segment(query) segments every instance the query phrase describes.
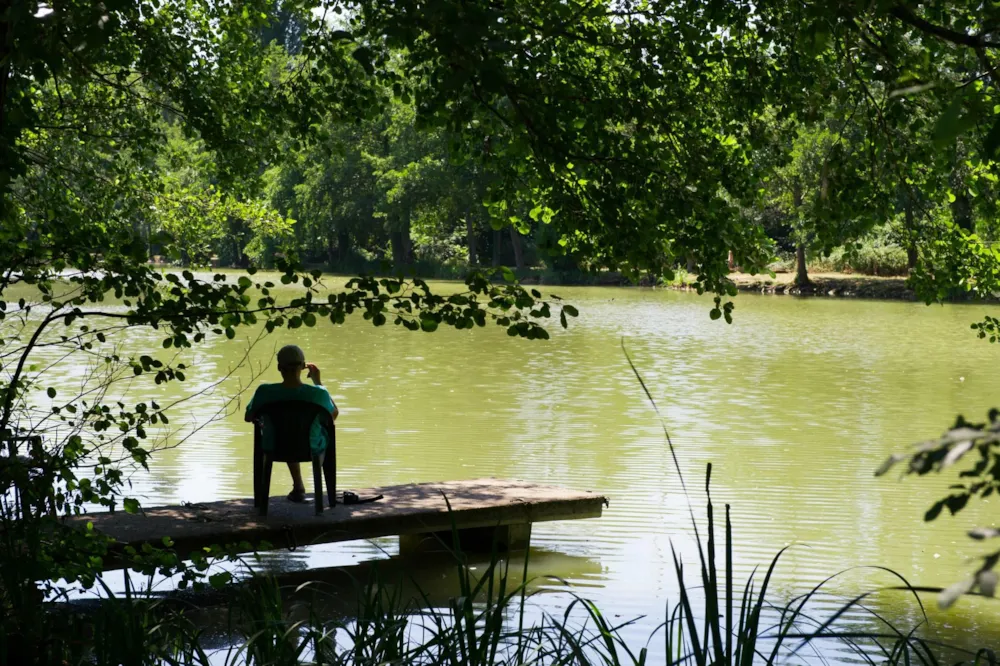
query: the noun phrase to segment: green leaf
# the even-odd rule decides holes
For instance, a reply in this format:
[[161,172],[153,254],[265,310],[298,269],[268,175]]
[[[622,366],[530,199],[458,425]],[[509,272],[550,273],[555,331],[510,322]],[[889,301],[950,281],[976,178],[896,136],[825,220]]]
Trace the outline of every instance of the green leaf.
[[231,327],[229,327],[225,329],[225,334],[228,339],[234,339],[236,334],[235,330]]
[[577,317],[579,313],[576,307],[568,304],[564,304],[562,308],[563,312],[572,317]]
[[358,62],[369,76],[374,75],[374,68],[372,62],[372,58],[373,54],[370,48],[362,46],[354,50],[352,54],[353,59]]
[[307,312],[302,315],[302,320],[305,326],[312,327],[316,325],[316,317],[314,313],[311,312]]
[[420,328],[424,331],[429,333],[437,330],[438,326],[438,322],[433,319],[429,318],[422,318],[420,324]]
[[137,499],[131,498],[125,498],[123,501],[123,507],[126,513],[132,514],[136,514],[140,512],[140,504]]
[[1000,160],[1000,116],[995,121],[992,127],[984,139],[983,147],[984,157],[987,159],[996,161]]
[[975,115],[970,113],[962,115],[964,98],[958,94],[937,120],[933,133],[933,140],[935,145],[939,150],[948,147],[963,133],[975,125]]
[[51,387],[50,386],[47,390],[47,394],[49,398],[55,398],[57,393],[55,389]]
[[219,590],[223,588],[232,581],[232,574],[229,572],[220,572],[209,576],[209,582],[212,588]]

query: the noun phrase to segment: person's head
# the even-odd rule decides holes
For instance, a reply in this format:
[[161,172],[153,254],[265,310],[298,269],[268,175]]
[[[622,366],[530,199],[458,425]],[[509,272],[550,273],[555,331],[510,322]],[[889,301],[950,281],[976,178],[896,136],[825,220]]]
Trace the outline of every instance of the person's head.
[[305,355],[301,348],[295,345],[286,345],[279,350],[277,354],[277,365],[279,371],[285,379],[296,379],[300,377],[301,373],[305,368]]

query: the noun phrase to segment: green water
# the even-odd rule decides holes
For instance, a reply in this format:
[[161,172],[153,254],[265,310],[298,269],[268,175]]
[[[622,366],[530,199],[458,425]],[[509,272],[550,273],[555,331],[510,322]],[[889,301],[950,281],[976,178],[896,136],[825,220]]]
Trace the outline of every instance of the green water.
[[[873,478],[873,471],[889,453],[941,432],[959,412],[978,419],[1000,402],[999,347],[978,341],[968,326],[988,308],[740,295],[732,326],[709,320],[710,299],[684,293],[635,289],[571,288],[554,290],[582,312],[567,332],[553,325],[551,341],[522,341],[493,328],[416,334],[391,326],[376,329],[358,318],[341,327],[321,326],[273,335],[250,351],[254,367],[285,343],[298,343],[318,366],[341,412],[337,430],[341,488],[485,476],[514,477],[599,491],[611,499],[602,519],[536,525],[532,541],[539,554],[532,574],[560,576],[617,617],[648,616],[627,631],[640,643],[663,616],[664,602],[677,600],[670,545],[695,566],[685,501],[657,419],[625,361],[620,345],[623,338],[664,416],[699,509],[706,462],[714,463],[713,494],[717,504],[732,503],[740,574],[767,563],[780,547],[792,545],[777,573],[778,599],[802,592],[826,576],[859,564],[891,567],[918,585],[946,585],[966,575],[975,565],[969,558],[987,549],[963,536],[969,526],[994,524],[996,512],[990,502],[975,502],[962,514],[925,525],[922,514],[953,478]],[[219,499],[251,495],[251,435],[236,405],[177,447],[157,453],[151,476],[135,475],[132,480],[145,505]],[[933,634],[966,645],[1000,645],[1000,604],[972,599],[941,615],[928,595]],[[175,397],[204,390],[244,357],[247,341],[221,339],[191,352],[188,382],[169,389]],[[321,547],[278,556],[278,567],[331,566],[383,557],[394,545],[387,541]],[[216,389],[193,397],[173,410],[176,428],[210,419],[239,386],[256,382],[245,367]],[[834,588],[847,595],[896,581],[873,570],[847,573]],[[917,618],[916,606],[897,593],[880,595],[875,606],[902,622]],[[550,611],[566,604],[565,594],[536,596],[535,603]],[[289,486],[287,472],[275,470],[274,494]],[[140,382],[129,389],[132,396],[153,389]],[[262,371],[269,382],[278,378],[274,367]],[[558,588],[558,582],[539,582],[540,589]],[[157,344],[136,335],[131,344]]]

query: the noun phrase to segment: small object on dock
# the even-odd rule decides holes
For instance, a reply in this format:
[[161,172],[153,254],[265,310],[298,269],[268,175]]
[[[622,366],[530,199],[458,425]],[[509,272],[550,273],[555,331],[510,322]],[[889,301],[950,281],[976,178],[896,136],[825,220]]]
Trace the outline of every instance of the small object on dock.
[[384,495],[381,494],[373,496],[359,496],[358,494],[351,491],[344,491],[343,496],[343,503],[348,505],[368,503],[377,501],[383,499]]
[[[147,508],[137,515],[122,512],[85,514],[67,519],[68,524],[92,522],[95,529],[115,539],[120,548],[148,543],[158,547],[169,536],[177,553],[183,557],[212,545],[248,544],[250,551],[265,542],[279,548],[292,537],[298,546],[391,536],[415,535],[416,541],[441,540],[457,528],[463,548],[473,544],[494,545],[502,549],[522,546],[533,522],[600,517],[607,499],[599,494],[522,481],[487,478],[474,480],[400,485],[356,491],[359,498],[383,496],[379,502],[339,504],[317,515],[307,507],[275,498],[268,517],[259,517],[250,498],[201,503],[195,507],[181,505]],[[121,561],[109,558],[104,565],[108,569],[121,568]],[[412,544],[413,537],[400,540]],[[494,536],[484,539],[486,531]]]

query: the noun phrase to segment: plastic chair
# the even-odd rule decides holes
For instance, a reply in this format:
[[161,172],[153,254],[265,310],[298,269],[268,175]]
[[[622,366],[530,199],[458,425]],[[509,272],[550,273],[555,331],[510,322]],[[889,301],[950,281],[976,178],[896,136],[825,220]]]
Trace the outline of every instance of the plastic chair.
[[[323,408],[313,403],[300,401],[280,401],[267,404],[254,412],[254,506],[258,508],[260,516],[267,516],[273,462],[312,462],[315,498],[315,512],[318,516],[323,510],[323,478],[325,477],[330,506],[336,506],[336,438],[335,427],[331,414]],[[328,444],[325,454],[314,456],[310,444],[310,432],[312,424],[317,418],[326,431]],[[275,434],[274,450],[270,452],[263,451],[262,421],[265,416],[269,418]]]

